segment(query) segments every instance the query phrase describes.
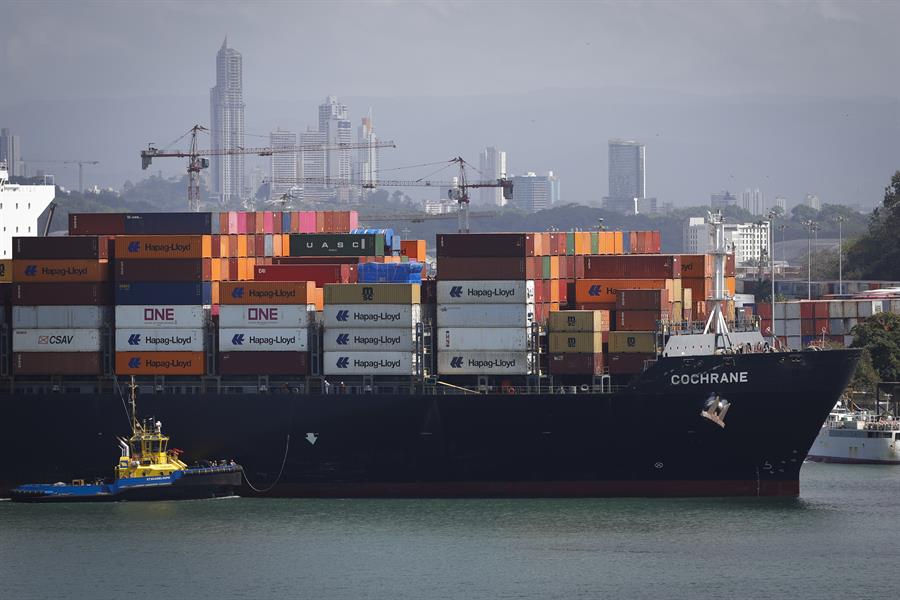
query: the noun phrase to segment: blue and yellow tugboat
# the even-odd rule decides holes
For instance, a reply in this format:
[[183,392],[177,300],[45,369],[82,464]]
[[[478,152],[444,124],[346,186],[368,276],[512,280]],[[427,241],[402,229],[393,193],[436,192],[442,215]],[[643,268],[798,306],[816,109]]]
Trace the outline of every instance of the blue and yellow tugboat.
[[169,437],[163,434],[161,421],[151,419],[141,422],[137,421],[135,403],[136,386],[132,378],[131,387],[131,410],[132,434],[129,439],[118,438],[121,454],[112,479],[90,482],[75,480],[70,483],[25,484],[11,490],[11,500],[21,502],[123,501],[137,501],[214,498],[233,495],[242,484],[242,467],[233,461],[206,461],[190,466],[181,460],[179,449],[168,449]]

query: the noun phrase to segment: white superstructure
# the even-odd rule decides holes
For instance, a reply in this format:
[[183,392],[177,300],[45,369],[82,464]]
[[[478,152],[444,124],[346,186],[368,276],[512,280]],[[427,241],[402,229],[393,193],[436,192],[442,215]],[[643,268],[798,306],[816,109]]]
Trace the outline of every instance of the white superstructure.
[[17,236],[38,236],[38,218],[53,200],[55,196],[55,187],[51,185],[22,185],[9,183],[8,171],[5,163],[0,162],[0,259],[12,259],[12,237]]
[[809,452],[808,459],[817,462],[861,464],[900,464],[900,421],[891,418],[875,416],[865,411],[853,412],[841,407],[840,402],[830,414],[828,419],[822,427]]

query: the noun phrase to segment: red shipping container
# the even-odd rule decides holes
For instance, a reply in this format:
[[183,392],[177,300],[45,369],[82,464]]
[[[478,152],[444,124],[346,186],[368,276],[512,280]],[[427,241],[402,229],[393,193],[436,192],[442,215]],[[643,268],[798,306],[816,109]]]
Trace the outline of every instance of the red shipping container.
[[629,311],[639,310],[644,311],[655,311],[658,313],[668,307],[669,303],[668,291],[664,289],[621,289],[616,292],[616,310]]
[[289,265],[280,264],[268,266],[257,266],[254,271],[256,281],[314,281],[319,286],[329,283],[357,283],[357,265],[343,264],[323,264]]
[[230,281],[239,281],[239,258],[228,258],[228,275],[227,279]]
[[121,259],[114,262],[114,270],[116,281],[129,282],[160,282],[171,281],[175,282],[192,281],[208,281],[211,277],[210,259],[137,259],[131,260]]
[[436,252],[438,257],[465,257],[469,258],[486,257],[513,257],[517,258],[535,256],[535,245],[534,234],[528,233],[487,233],[465,234],[438,234]]
[[65,282],[63,283],[19,283],[5,284],[11,286],[11,301],[13,305],[31,306],[42,305],[62,306],[73,305],[89,305],[93,306],[113,304],[112,284],[108,282]]
[[736,270],[735,265],[735,258],[734,254],[727,254],[725,262],[725,277],[735,277]]
[[604,361],[602,353],[560,353],[549,355],[549,370],[552,375],[581,375],[598,376],[603,374]]
[[69,213],[68,227],[69,235],[125,235],[125,213]]
[[623,310],[616,310],[616,331],[656,331],[659,321],[669,321],[669,314],[666,312],[655,311]]
[[[769,303],[761,303],[757,305],[757,310],[760,317],[767,318],[771,319],[772,311],[772,305]],[[827,304],[826,306],[826,312],[827,310]]]
[[19,352],[13,354],[13,374],[18,375],[99,375],[104,373],[102,358],[102,353],[86,352]]
[[256,211],[255,224],[255,228],[254,233],[259,234],[265,234],[265,211]]
[[558,280],[557,282],[559,303],[564,304],[568,304],[568,282],[564,280]]
[[[814,309],[813,302],[805,301],[800,301],[800,315],[801,319],[814,319]],[[808,333],[803,335],[809,335]]]
[[633,353],[612,353],[607,356],[606,364],[610,375],[633,375],[643,372],[646,361],[655,361],[657,355],[653,354]]
[[584,268],[583,278],[607,278],[638,279],[642,278],[657,279],[666,279],[679,278],[681,274],[679,255],[590,255],[583,258]]
[[438,256],[437,263],[438,279],[443,280],[516,280],[539,279],[533,268],[533,264],[527,258],[499,257],[485,257],[481,258]]
[[259,257],[266,256],[265,247],[265,235],[257,235],[254,244],[255,253],[254,256]]
[[308,353],[304,352],[231,352],[218,354],[218,371],[220,375],[306,375],[308,371]]
[[807,319],[801,319],[800,321],[801,335],[806,336],[811,336],[816,335],[817,331],[816,332],[815,321],[811,318]]

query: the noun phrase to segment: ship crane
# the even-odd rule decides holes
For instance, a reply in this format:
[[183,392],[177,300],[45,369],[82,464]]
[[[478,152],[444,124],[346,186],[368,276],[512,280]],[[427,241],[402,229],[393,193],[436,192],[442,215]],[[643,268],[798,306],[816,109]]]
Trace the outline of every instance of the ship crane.
[[395,144],[391,141],[364,143],[308,144],[272,147],[242,147],[222,149],[197,149],[197,134],[209,129],[201,125],[196,125],[169,146],[176,144],[187,135],[191,136],[190,148],[186,151],[180,150],[161,150],[148,143],[148,149],[141,151],[142,169],[146,170],[151,165],[154,158],[173,157],[188,158],[188,204],[190,212],[198,212],[200,204],[199,183],[201,171],[209,166],[208,156],[255,155],[262,156],[271,156],[275,154],[298,153],[306,151],[345,150],[365,148],[396,148]]

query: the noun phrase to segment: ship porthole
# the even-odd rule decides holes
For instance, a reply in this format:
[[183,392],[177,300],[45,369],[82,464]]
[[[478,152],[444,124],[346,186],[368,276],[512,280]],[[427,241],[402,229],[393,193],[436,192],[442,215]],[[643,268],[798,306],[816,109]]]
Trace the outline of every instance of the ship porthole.
[[663,462],[656,462],[653,466],[657,469],[662,469],[664,466]]

